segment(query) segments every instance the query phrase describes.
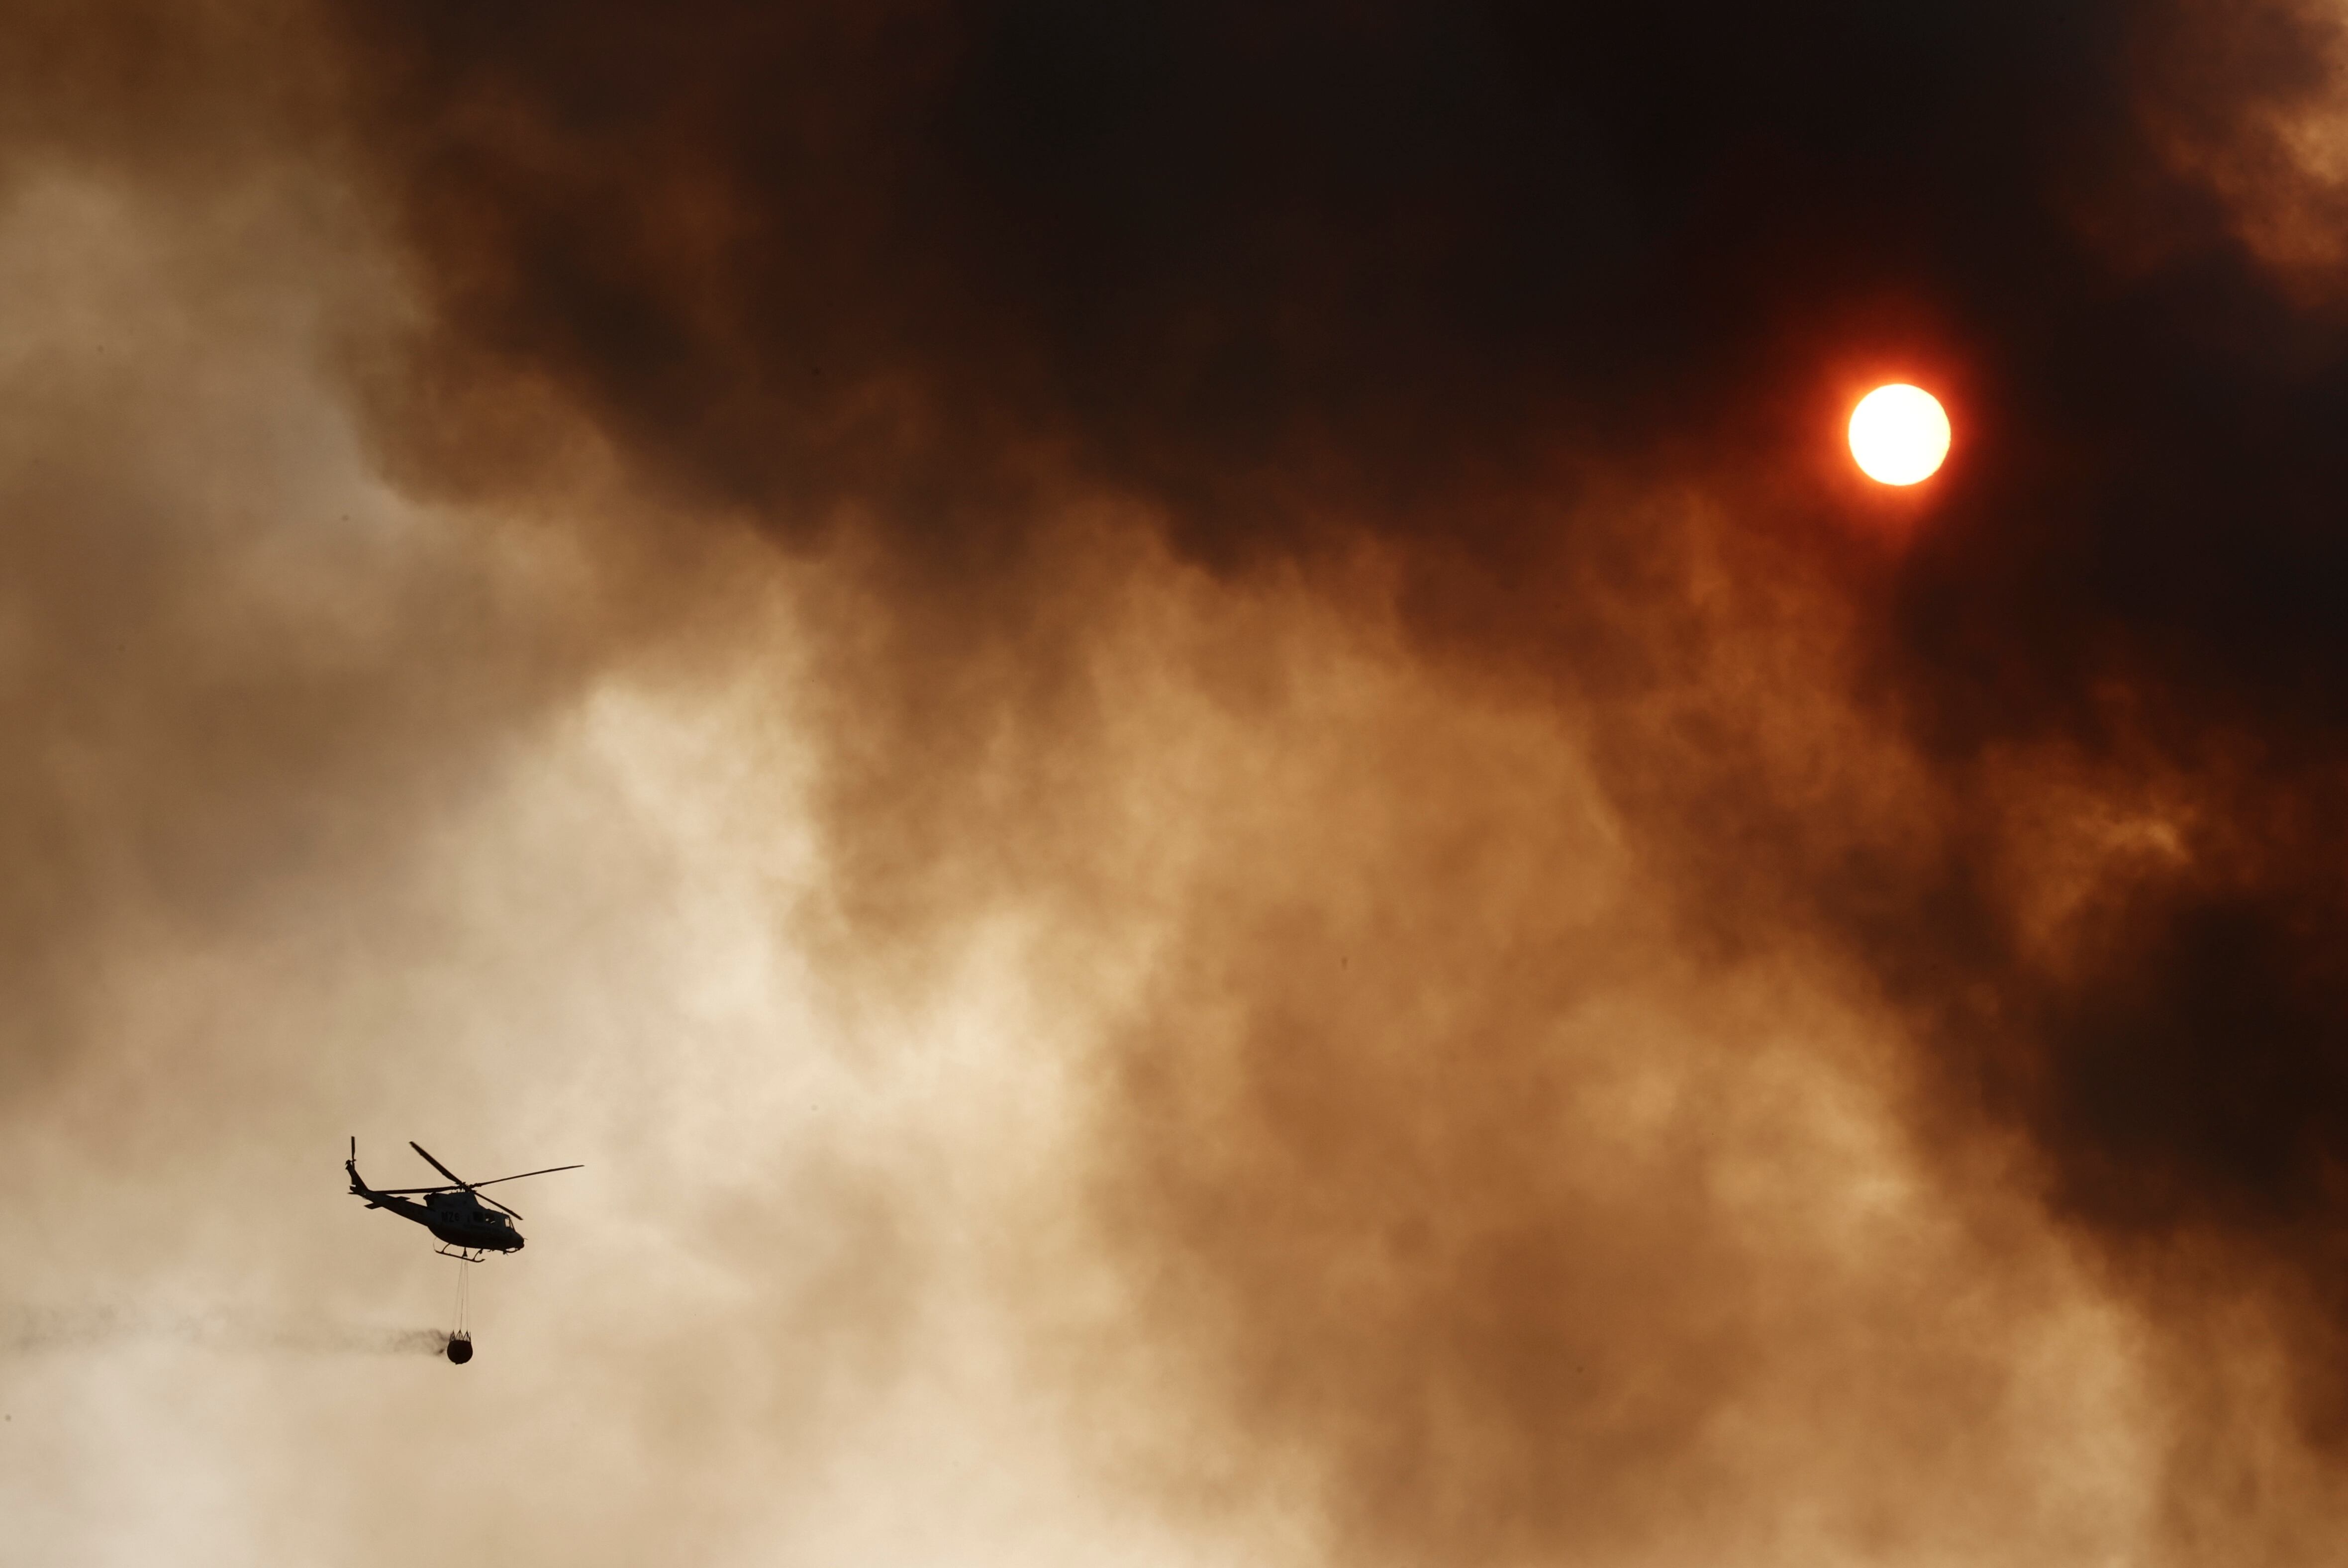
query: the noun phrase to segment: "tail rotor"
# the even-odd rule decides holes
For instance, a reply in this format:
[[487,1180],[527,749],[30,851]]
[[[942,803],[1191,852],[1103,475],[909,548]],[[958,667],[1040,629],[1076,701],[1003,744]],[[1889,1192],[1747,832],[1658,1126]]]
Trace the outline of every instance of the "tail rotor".
[[[355,1169],[355,1135],[350,1139],[350,1151],[345,1162],[345,1170],[350,1183],[349,1191],[354,1195],[370,1196],[369,1192]],[[371,1209],[381,1207],[378,1203],[371,1202],[366,1206]]]

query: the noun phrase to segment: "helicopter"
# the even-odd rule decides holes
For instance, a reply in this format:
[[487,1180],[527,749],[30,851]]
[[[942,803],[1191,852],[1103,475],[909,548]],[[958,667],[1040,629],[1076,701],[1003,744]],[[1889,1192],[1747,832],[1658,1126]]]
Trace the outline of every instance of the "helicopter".
[[[466,1181],[412,1140],[409,1147],[448,1180],[448,1184],[417,1189],[376,1190],[366,1187],[355,1169],[355,1139],[354,1135],[345,1165],[351,1193],[367,1199],[367,1209],[382,1208],[424,1226],[444,1244],[437,1252],[469,1262],[481,1261],[492,1253],[508,1253],[521,1251],[525,1240],[511,1222],[523,1216],[496,1200],[477,1195],[477,1188],[536,1175],[584,1167],[577,1164],[541,1170],[479,1182]],[[422,1203],[407,1201],[416,1194],[424,1194]]]

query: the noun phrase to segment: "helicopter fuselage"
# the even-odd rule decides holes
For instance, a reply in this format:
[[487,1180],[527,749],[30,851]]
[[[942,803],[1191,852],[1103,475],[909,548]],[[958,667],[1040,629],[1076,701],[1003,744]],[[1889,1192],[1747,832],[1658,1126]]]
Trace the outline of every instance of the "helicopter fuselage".
[[412,1140],[409,1147],[447,1180],[441,1184],[380,1191],[367,1186],[356,1171],[355,1135],[345,1166],[351,1194],[364,1198],[370,1209],[381,1208],[425,1227],[448,1248],[474,1262],[473,1254],[509,1253],[521,1251],[525,1240],[512,1223],[520,1214],[499,1199],[481,1200],[475,1189],[584,1167],[575,1164],[531,1171],[476,1182],[459,1177]]
[[360,1181],[354,1168],[351,1171],[351,1193],[366,1199],[368,1208],[379,1208],[424,1226],[440,1241],[457,1248],[477,1252],[512,1253],[523,1249],[525,1240],[508,1216],[479,1202],[469,1191],[427,1192],[421,1202],[369,1189]]

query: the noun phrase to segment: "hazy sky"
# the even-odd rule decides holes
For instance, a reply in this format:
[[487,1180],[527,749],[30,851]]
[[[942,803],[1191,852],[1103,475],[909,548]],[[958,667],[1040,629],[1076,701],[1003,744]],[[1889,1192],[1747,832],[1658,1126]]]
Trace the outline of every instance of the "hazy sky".
[[[1707,1568],[2279,1567],[2330,1559],[2348,1494],[2348,20],[2317,5],[1236,5],[16,0],[0,37],[0,1565],[334,1563]],[[470,1176],[584,1161],[512,1189],[529,1250],[473,1270],[471,1365],[438,1359],[458,1280],[426,1235],[342,1191],[351,1136],[376,1185],[428,1181],[411,1138]],[[1871,486],[1839,444],[1851,402],[1890,379],[1933,388],[1957,430],[1947,469],[1913,491]]]

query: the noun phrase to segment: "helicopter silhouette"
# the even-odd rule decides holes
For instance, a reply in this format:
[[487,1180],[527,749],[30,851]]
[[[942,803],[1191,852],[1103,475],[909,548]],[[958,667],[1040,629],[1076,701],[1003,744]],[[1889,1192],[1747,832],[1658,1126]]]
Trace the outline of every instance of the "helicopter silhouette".
[[[384,1209],[422,1225],[444,1244],[436,1252],[469,1262],[481,1261],[490,1254],[519,1252],[526,1243],[511,1222],[523,1216],[496,1200],[477,1195],[477,1188],[527,1177],[584,1167],[577,1164],[541,1170],[479,1182],[466,1181],[412,1140],[409,1146],[449,1181],[447,1184],[416,1189],[376,1190],[366,1186],[355,1169],[355,1136],[345,1165],[351,1193],[367,1199],[367,1209]],[[417,1194],[424,1195],[422,1203],[407,1201]]]

